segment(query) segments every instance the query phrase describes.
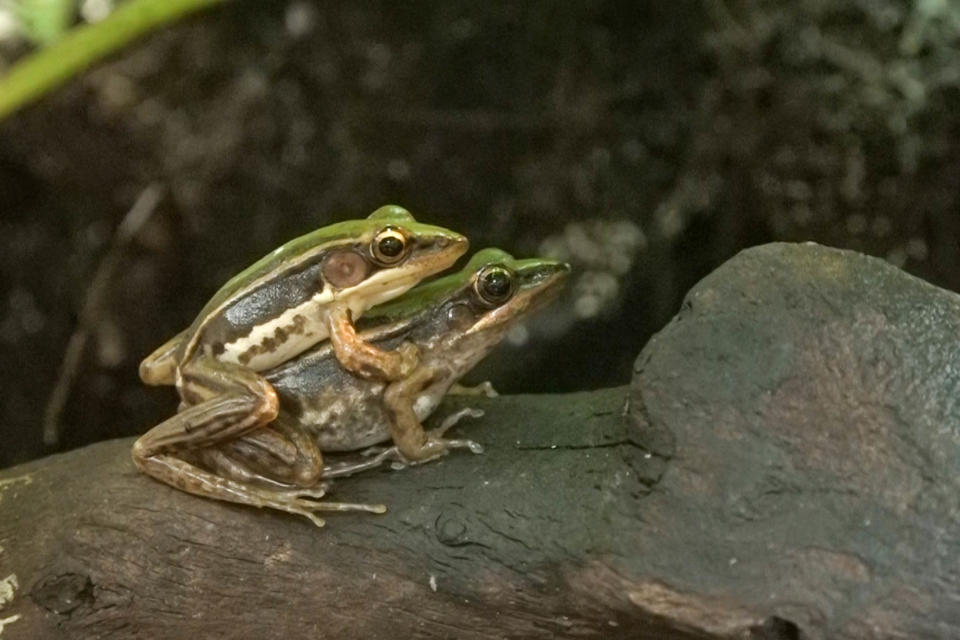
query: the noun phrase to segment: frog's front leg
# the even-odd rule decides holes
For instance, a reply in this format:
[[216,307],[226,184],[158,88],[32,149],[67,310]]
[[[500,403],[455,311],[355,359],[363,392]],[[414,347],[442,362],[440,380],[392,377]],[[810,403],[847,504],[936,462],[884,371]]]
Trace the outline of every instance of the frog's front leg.
[[468,448],[477,453],[482,452],[482,448],[478,443],[468,440],[446,439],[442,437],[442,432],[426,432],[415,413],[414,403],[419,393],[430,385],[436,374],[435,370],[427,366],[421,366],[411,375],[388,386],[383,393],[383,402],[389,416],[389,427],[394,443],[405,460],[412,462],[420,462],[441,456],[451,448]]
[[386,351],[358,338],[349,307],[342,305],[330,305],[326,312],[329,336],[337,359],[345,369],[363,378],[390,381],[399,380],[409,375],[416,367],[419,359],[417,347],[411,343],[405,342],[392,351]]
[[[429,459],[413,462],[402,455],[396,445],[387,448],[379,447],[372,447],[359,453],[360,459],[351,461],[337,462],[325,466],[322,473],[322,479],[329,479],[345,477],[361,472],[377,468],[389,462],[394,470],[398,470],[408,465],[428,461]],[[440,425],[427,433],[427,437],[441,438],[447,431],[466,417],[477,418],[484,416],[483,410],[467,407],[459,410],[447,416]],[[482,453],[482,447],[477,443],[466,440],[455,440],[446,442],[462,443],[476,453]]]

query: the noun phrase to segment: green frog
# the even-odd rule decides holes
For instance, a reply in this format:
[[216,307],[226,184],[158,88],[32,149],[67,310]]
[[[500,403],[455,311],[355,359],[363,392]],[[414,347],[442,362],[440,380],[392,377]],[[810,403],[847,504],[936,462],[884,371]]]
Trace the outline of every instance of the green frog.
[[[544,259],[517,260],[501,250],[489,249],[477,253],[461,271],[419,286],[400,298],[372,309],[358,322],[359,338],[388,351],[408,342],[417,346],[419,363],[407,376],[393,381],[352,375],[338,365],[335,348],[327,342],[263,374],[280,399],[280,412],[272,423],[227,441],[184,452],[175,476],[154,474],[162,480],[199,495],[302,515],[323,526],[316,512],[354,510],[382,513],[383,505],[345,504],[314,500],[326,494],[326,480],[377,466],[388,459],[417,464],[443,455],[453,448],[465,447],[479,453],[481,447],[470,440],[444,439],[444,432],[464,415],[477,415],[469,409],[454,414],[435,430],[427,431],[421,423],[434,411],[447,391],[500,341],[518,320],[554,297],[570,268],[566,264]],[[324,468],[322,452],[356,451],[390,440],[394,446],[359,461]]]
[[291,360],[322,341],[331,345],[337,361],[348,371],[364,379],[399,380],[409,375],[419,364],[415,345],[407,342],[387,352],[358,337],[353,322],[372,306],[400,296],[425,277],[449,268],[468,248],[467,239],[450,230],[417,222],[408,211],[393,205],[380,208],[365,219],[339,222],[287,242],[227,282],[204,307],[190,327],[160,347],[142,362],[139,373],[146,384],[175,384],[181,399],[180,412],[146,432],[133,446],[133,457],[139,468],[147,474],[169,481],[188,478],[177,471],[183,462],[167,454],[226,442],[272,422],[279,412],[279,400],[273,387],[261,374]]

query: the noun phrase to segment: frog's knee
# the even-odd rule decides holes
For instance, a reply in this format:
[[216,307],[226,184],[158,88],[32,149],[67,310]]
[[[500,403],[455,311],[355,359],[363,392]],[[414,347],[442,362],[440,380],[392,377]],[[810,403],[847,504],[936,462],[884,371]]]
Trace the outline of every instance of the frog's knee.
[[316,486],[320,481],[323,473],[323,463],[322,459],[319,455],[305,458],[296,465],[292,479],[295,484],[300,487],[305,488]]
[[279,398],[273,386],[264,379],[258,380],[258,387],[253,392],[258,401],[255,411],[259,423],[264,424],[271,422],[278,417],[280,404]]

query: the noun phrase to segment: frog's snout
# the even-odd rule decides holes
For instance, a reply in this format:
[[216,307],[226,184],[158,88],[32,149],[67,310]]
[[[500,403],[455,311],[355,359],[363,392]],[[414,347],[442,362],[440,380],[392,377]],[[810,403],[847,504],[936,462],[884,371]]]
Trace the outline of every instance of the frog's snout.
[[464,236],[457,234],[443,234],[441,235],[434,236],[434,246],[438,249],[442,250],[450,248],[462,248],[462,252],[466,251],[469,245],[469,240]]
[[450,256],[455,259],[464,254],[469,249],[469,241],[465,236],[451,232],[426,235],[417,239],[420,251],[426,255],[435,255]]

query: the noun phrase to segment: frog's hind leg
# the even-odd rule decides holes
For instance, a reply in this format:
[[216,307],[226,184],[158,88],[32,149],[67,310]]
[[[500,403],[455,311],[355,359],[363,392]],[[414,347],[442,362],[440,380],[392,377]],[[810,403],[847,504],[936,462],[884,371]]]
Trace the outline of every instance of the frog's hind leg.
[[383,505],[363,505],[314,501],[303,497],[304,493],[316,498],[317,491],[270,489],[252,486],[204,469],[185,459],[197,455],[198,450],[225,444],[242,437],[276,419],[280,407],[277,395],[271,384],[249,368],[201,357],[180,371],[180,388],[185,407],[182,411],[151,429],[134,443],[132,454],[134,461],[140,470],[156,479],[196,495],[259,507],[267,507],[305,516],[321,527],[324,522],[314,514],[318,511],[348,511],[355,510],[379,513],[384,511]]
[[266,427],[252,431],[239,438],[196,452],[205,467],[243,482],[273,488],[292,489],[296,488],[309,489],[317,486],[320,482],[324,468],[322,454],[313,439],[285,414],[281,413],[273,423]]
[[275,419],[279,410],[279,399],[271,384],[255,372],[242,366],[219,362],[211,358],[202,358],[181,371],[180,389],[184,407],[180,412],[151,429],[136,441],[133,448],[134,460],[139,461],[154,455],[210,446],[236,438]]
[[186,329],[163,344],[141,362],[139,368],[139,375],[142,381],[149,385],[175,385],[176,369],[176,353],[187,333]]
[[289,491],[264,489],[250,486],[232,479],[222,477],[198,467],[173,455],[161,454],[146,458],[138,463],[141,469],[153,477],[161,479],[175,487],[192,494],[262,508],[269,508],[306,517],[319,527],[324,526],[324,521],[316,512],[330,512],[361,511],[373,513],[383,513],[387,509],[382,505],[373,505],[317,501],[302,497],[298,489]]
[[182,458],[210,472],[219,477],[235,481],[248,486],[261,488],[291,496],[314,498],[318,499],[324,497],[329,487],[326,483],[316,482],[307,486],[301,486],[276,480],[251,468],[240,459],[232,455],[232,451],[226,446],[221,447],[211,447],[183,454]]
[[[251,432],[242,437],[220,445],[195,452],[205,467],[220,475],[248,484],[268,488],[292,496],[322,498],[329,486],[323,480],[346,476],[380,466],[388,460],[401,460],[395,449],[380,452],[379,456],[356,462],[340,463],[330,466],[324,466],[322,454],[314,441],[291,417],[281,412],[277,419],[269,426]],[[381,509],[381,505],[368,505],[373,512]]]

